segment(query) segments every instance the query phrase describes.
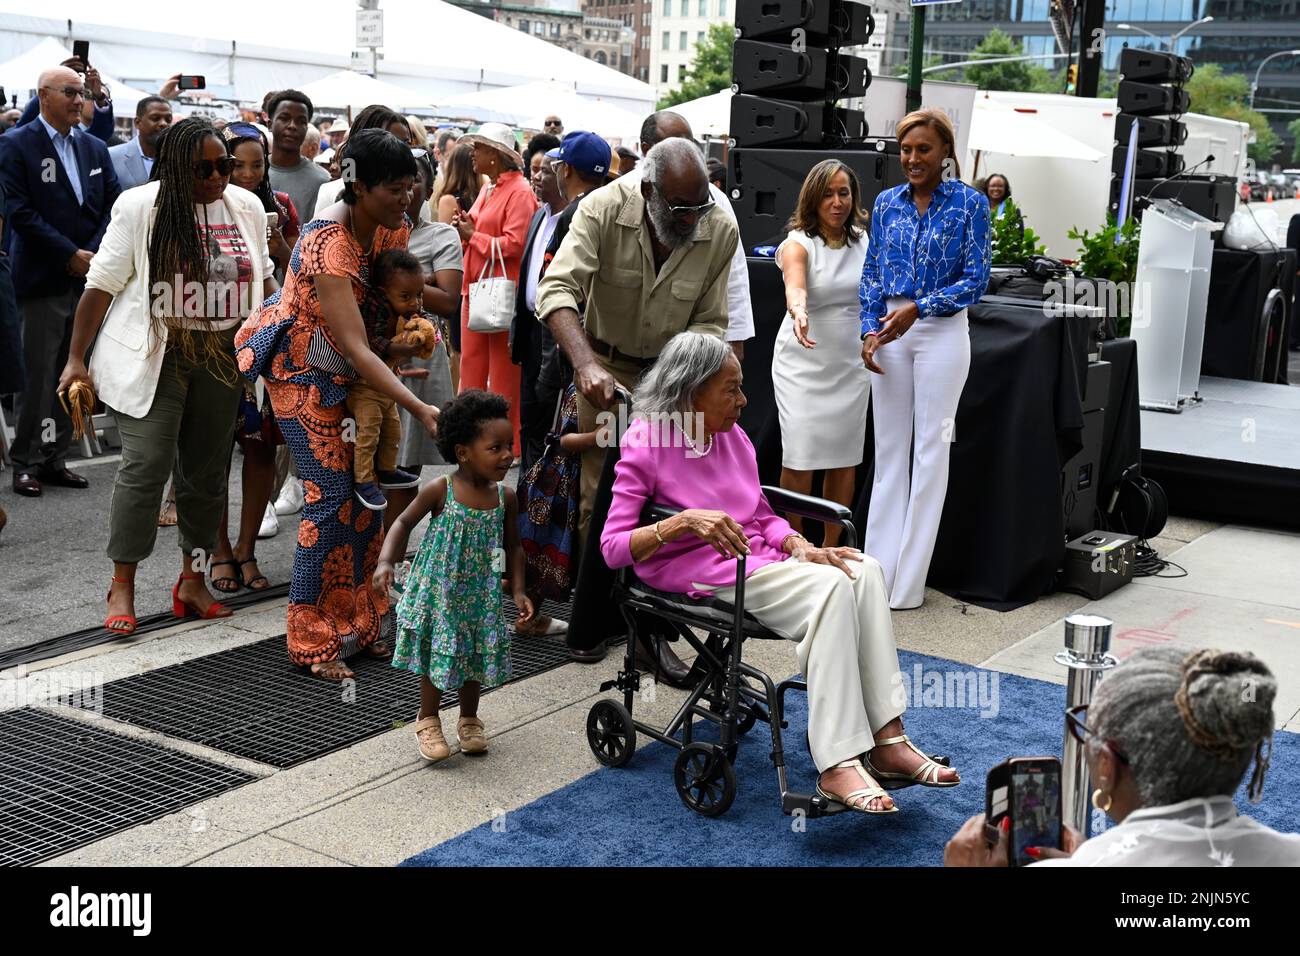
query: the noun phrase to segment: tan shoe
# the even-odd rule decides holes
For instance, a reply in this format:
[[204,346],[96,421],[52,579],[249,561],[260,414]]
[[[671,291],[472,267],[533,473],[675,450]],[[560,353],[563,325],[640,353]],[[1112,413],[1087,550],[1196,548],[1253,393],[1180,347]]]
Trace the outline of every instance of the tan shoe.
[[457,725],[457,734],[462,753],[473,754],[486,752],[488,748],[488,739],[485,733],[483,722],[477,718],[461,717]]
[[434,715],[417,721],[414,728],[418,740],[421,756],[431,762],[437,762],[447,758],[450,754],[450,748],[445,740],[439,716]]

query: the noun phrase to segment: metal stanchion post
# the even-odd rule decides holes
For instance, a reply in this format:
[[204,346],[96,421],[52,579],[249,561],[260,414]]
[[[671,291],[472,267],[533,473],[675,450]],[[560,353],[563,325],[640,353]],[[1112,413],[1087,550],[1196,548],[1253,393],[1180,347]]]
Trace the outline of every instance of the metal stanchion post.
[[[1065,650],[1055,655],[1056,662],[1068,668],[1067,707],[1071,708],[1090,703],[1096,686],[1105,672],[1120,662],[1108,652],[1114,622],[1104,617],[1088,614],[1075,614],[1066,618],[1064,634]],[[1090,781],[1082,746],[1067,727],[1064,736],[1062,775],[1062,820],[1088,836],[1088,825]]]

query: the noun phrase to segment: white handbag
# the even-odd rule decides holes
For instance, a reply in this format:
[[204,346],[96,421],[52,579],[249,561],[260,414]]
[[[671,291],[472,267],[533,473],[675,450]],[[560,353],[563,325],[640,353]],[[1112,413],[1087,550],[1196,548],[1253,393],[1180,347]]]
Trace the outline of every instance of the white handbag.
[[[506,277],[504,260],[499,239],[493,238],[489,256],[482,269],[477,281],[471,284],[469,294],[468,327],[470,331],[482,333],[496,333],[508,331],[513,320],[515,309],[516,283]],[[489,275],[494,269],[495,262],[500,264],[500,276]]]

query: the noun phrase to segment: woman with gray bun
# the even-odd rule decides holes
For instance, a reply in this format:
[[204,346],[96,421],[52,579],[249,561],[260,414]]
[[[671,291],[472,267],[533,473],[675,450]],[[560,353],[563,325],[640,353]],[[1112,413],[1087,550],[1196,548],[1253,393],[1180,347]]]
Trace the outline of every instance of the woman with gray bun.
[[[1138,650],[1100,683],[1091,706],[1066,711],[1069,730],[1085,744],[1086,761],[1095,787],[1091,802],[1119,824],[1088,840],[1067,827],[1064,849],[1034,848],[1042,866],[1300,866],[1300,835],[1279,833],[1237,812],[1232,800],[1253,760],[1255,766],[1247,789],[1251,803],[1260,802],[1271,751],[1277,681],[1263,662],[1250,653],[1165,647]],[[945,847],[945,866],[1006,866],[1008,860],[1006,832],[993,847],[986,841],[983,815],[971,818]]]

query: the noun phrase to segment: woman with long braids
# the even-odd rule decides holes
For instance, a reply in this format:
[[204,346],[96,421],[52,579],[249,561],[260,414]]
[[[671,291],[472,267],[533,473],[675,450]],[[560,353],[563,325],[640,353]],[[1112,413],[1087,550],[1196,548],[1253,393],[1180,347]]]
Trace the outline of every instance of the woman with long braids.
[[391,652],[385,638],[392,625],[387,598],[369,588],[383,540],[381,518],[354,500],[353,451],[346,401],[349,386],[358,380],[393,400],[432,435],[439,409],[418,399],[371,349],[359,306],[371,292],[370,265],[383,251],[407,246],[410,206],[416,163],[409,146],[384,130],[367,129],[349,138],[347,153],[353,175],[344,181],[342,198],[305,225],[280,295],[267,302],[244,323],[236,338],[238,368],[251,381],[265,377],[277,421],[303,480],[305,504],[299,526],[287,618],[287,641],[290,660],[324,679],[339,681],[354,677],[344,659],[362,651],[380,658]]
[[[121,195],[87,277],[86,289],[77,308],[68,360],[58,385],[61,392],[77,382],[91,383],[115,416],[122,442],[122,458],[114,487],[107,554],[114,564],[105,627],[119,635],[136,630],[134,581],[138,563],[152,553],[157,533],[156,516],[164,485],[174,469],[180,553],[180,575],[171,592],[175,616],[226,617],[232,612],[214,600],[204,584],[204,570],[215,545],[225,499],[227,464],[241,387],[232,344],[239,322],[277,288],[267,245],[267,217],[260,199],[230,183],[231,161],[220,135],[208,121],[188,117],[169,128],[158,145],[153,180]],[[95,342],[88,370],[83,357]]]

